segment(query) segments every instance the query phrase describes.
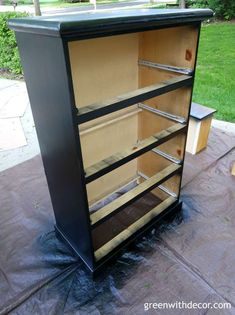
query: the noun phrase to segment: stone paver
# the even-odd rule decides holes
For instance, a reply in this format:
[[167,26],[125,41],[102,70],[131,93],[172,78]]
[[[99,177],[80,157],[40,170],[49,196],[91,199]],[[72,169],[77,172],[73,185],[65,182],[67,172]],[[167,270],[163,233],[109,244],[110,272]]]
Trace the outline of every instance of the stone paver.
[[25,138],[24,131],[21,124],[19,116],[14,118],[2,119],[0,119],[0,152],[6,150],[13,149],[27,145],[26,139]]
[[219,120],[213,119],[212,121],[212,125],[213,127],[224,131],[230,133],[235,134],[235,123],[232,123]]
[[[21,117],[24,115],[26,109],[29,102],[28,96],[25,84],[26,83],[22,82],[13,81],[13,83],[8,85],[7,84],[6,82],[2,82],[5,87],[0,89],[1,96],[0,101],[0,119],[4,118]],[[2,81],[6,81],[8,80],[4,80]],[[0,86],[2,85],[0,82]]]
[[31,109],[28,98],[26,87],[24,82],[16,81],[12,80],[0,79],[0,171],[9,168],[35,156],[35,155],[39,154],[39,147],[38,143],[33,119]]

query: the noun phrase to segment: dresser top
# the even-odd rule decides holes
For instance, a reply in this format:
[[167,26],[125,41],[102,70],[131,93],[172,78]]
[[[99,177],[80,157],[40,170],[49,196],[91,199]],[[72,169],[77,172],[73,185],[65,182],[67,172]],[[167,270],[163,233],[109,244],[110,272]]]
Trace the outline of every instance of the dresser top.
[[14,19],[10,19],[8,22],[9,27],[14,30],[20,32],[24,32],[56,37],[62,37],[66,39],[75,39],[90,38],[100,36],[119,34],[142,31],[157,28],[196,22],[200,22],[213,16],[213,12],[209,9],[136,9],[128,10],[125,9],[121,10],[92,11],[87,13],[82,13],[59,15],[36,17],[30,17]]

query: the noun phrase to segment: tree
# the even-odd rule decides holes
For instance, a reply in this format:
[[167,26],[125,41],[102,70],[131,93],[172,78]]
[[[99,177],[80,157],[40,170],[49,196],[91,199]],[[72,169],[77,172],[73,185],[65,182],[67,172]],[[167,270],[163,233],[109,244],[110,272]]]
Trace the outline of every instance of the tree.
[[186,7],[186,1],[184,0],[179,0],[179,7],[183,9],[184,8]]
[[35,15],[37,16],[41,16],[41,12],[39,0],[32,0],[34,1]]

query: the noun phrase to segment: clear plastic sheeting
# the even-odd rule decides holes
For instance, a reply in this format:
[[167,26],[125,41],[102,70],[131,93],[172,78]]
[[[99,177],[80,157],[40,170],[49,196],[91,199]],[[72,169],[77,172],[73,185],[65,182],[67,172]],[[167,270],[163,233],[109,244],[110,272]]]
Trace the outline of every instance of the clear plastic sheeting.
[[[57,239],[54,230],[54,217],[42,164],[40,156],[1,173],[0,178],[1,203],[0,214],[0,314],[74,314],[78,315],[87,314],[97,315],[102,314],[206,314],[235,314],[235,178],[230,173],[232,164],[235,160],[235,137],[212,128],[207,149],[196,156],[186,155],[182,193],[183,209],[171,222],[163,222],[161,226],[153,229],[144,237],[125,250],[123,254],[93,281],[81,262],[61,240]],[[152,309],[145,311],[145,303],[176,302],[175,301],[220,303],[231,302],[232,309],[188,309],[158,310]]]

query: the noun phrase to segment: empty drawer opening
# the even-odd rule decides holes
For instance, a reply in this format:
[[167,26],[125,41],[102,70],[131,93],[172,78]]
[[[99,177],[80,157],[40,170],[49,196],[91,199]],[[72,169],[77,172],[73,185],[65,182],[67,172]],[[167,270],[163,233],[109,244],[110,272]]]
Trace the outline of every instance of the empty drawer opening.
[[[133,203],[125,207],[123,210],[112,216],[107,220],[96,226],[92,231],[92,235],[95,252],[95,258],[97,261],[103,258],[115,249],[122,243],[126,241],[135,233],[158,216],[168,207],[177,201],[177,195],[171,195],[171,192],[163,191],[164,183],[163,183],[161,188],[157,188],[147,193]],[[124,196],[132,191],[124,193]],[[136,187],[139,185],[137,179]]]
[[103,125],[101,129],[96,129],[89,133],[81,133],[81,143],[85,172],[85,179],[87,184],[129,162],[147,152],[161,145],[171,139],[176,138],[175,145],[173,140],[171,143],[172,148],[175,149],[174,154],[181,150],[184,144],[183,141],[175,137],[186,133],[186,124],[175,122],[164,117],[158,117],[157,119],[154,113],[142,111],[136,111],[131,115],[126,116],[122,119],[116,120],[113,124]]

